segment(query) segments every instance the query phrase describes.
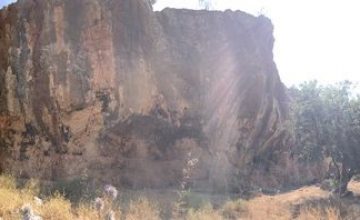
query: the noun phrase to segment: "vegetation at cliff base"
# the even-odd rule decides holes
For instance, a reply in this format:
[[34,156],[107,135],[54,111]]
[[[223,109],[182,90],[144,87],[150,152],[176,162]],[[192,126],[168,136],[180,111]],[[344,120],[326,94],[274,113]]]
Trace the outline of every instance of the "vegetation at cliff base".
[[[353,219],[360,214],[360,206],[354,200],[346,200],[338,201],[329,197],[329,193],[315,186],[305,187],[292,191],[275,195],[266,195],[259,193],[250,199],[246,200],[237,199],[225,201],[222,205],[215,208],[209,203],[203,205],[197,208],[187,206],[185,212],[180,215],[164,215],[169,210],[165,210],[162,206],[157,205],[158,201],[148,199],[144,197],[132,200],[127,206],[121,202],[122,192],[112,187],[108,186],[104,188],[104,192],[95,199],[89,200],[84,200],[80,199],[78,203],[72,203],[65,197],[58,193],[45,197],[39,194],[39,186],[37,181],[29,180],[23,187],[19,187],[15,179],[10,176],[2,175],[0,179],[0,216],[3,220],[36,219],[63,220],[113,220],[117,219],[132,220],[145,219],[149,220],[166,219],[204,220],[241,219],[253,219],[257,220],[270,219],[277,220],[281,219],[288,220],[292,219],[305,220],[319,219],[330,220]],[[355,193],[360,193],[360,183],[356,182],[351,182],[350,187]],[[167,202],[171,203],[176,202],[173,198],[168,198]],[[346,214],[341,218],[341,212]]]
[[344,196],[347,192],[347,185],[353,176],[359,173],[360,169],[360,96],[353,94],[355,85],[348,81],[330,85],[320,85],[315,81],[306,82],[297,87],[290,88],[289,93],[291,100],[291,116],[292,130],[294,134],[295,145],[293,154],[295,154],[305,162],[314,163],[320,163],[327,159],[330,161],[328,175],[335,183],[333,191]]

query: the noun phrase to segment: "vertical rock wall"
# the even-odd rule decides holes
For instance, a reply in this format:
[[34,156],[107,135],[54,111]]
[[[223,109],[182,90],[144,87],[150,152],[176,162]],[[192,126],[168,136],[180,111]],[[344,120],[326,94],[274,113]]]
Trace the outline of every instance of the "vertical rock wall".
[[283,127],[287,109],[283,86],[273,61],[273,26],[266,17],[255,17],[239,11],[216,12],[166,9],[160,12],[152,12],[149,4],[142,0],[60,0],[24,0],[0,10],[0,168],[24,177],[37,177],[47,179],[71,178],[80,174],[85,174],[104,181],[111,181],[131,187],[175,187],[181,177],[189,153],[200,160],[192,177],[194,187],[227,189],[235,176],[258,162],[259,158],[270,163],[275,162],[273,153],[285,149],[286,134]]

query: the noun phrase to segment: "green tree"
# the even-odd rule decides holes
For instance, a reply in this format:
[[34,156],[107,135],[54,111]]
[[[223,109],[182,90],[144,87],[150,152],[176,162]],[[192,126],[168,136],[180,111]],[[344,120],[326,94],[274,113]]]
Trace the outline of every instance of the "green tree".
[[334,192],[340,195],[344,195],[347,191],[347,186],[353,175],[359,173],[360,169],[360,96],[354,97],[351,94],[352,83],[346,81],[333,85],[323,86],[319,86],[316,81],[303,83],[299,86],[290,89],[290,96],[292,97],[291,114],[293,125],[294,136],[296,141],[295,153],[303,160],[312,161],[321,160],[325,157],[330,157],[332,160],[332,165],[334,171],[332,176],[337,184]]
[[292,121],[294,135],[296,142],[295,153],[301,160],[313,162],[321,157],[322,157],[322,148],[318,147],[321,145],[320,141],[321,133],[322,129],[320,129],[321,123],[323,119],[321,112],[323,107],[320,95],[320,90],[318,86],[316,80],[311,82],[307,82],[302,84],[298,87],[294,87],[290,88],[290,95],[292,100],[290,113]]
[[200,7],[206,10],[210,10],[212,7],[212,0],[199,0],[199,3]]

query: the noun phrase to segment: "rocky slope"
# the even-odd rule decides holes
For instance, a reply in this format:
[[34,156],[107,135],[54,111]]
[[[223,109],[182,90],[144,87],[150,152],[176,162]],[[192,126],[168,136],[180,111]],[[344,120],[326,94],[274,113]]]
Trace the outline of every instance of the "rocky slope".
[[262,16],[255,17],[239,11],[216,12],[166,9],[160,12],[153,12],[149,4],[142,0],[23,0],[0,10],[0,168],[24,177],[37,177],[45,179],[61,179],[85,175],[106,181],[133,187],[159,187],[176,186],[182,178],[182,172],[191,151],[191,158],[198,158],[199,162],[193,170],[192,181],[194,186],[227,189],[235,177],[249,174],[244,167],[255,166],[268,173],[267,165],[258,164],[258,160],[276,162],[275,152],[279,153],[286,148],[286,133],[284,127],[287,106],[283,88],[273,58],[273,27],[270,20]]

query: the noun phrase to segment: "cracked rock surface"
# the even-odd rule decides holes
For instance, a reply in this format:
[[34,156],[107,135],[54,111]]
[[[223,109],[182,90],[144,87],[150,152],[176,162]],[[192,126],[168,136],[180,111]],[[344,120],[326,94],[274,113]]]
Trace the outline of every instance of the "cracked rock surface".
[[133,188],[152,187],[172,187],[178,184],[189,152],[199,160],[192,177],[193,187],[217,189],[227,189],[231,184],[233,177],[238,175],[260,157],[270,161],[274,158],[273,153],[283,150],[287,134],[283,126],[287,115],[286,95],[273,60],[273,27],[269,19],[262,16],[256,17],[239,11],[233,12],[200,11],[167,9],[160,12],[153,12],[144,0],[53,0],[23,0],[0,10],[0,168],[25,178],[32,177],[53,180],[76,177],[83,174],[97,179],[109,181]]

